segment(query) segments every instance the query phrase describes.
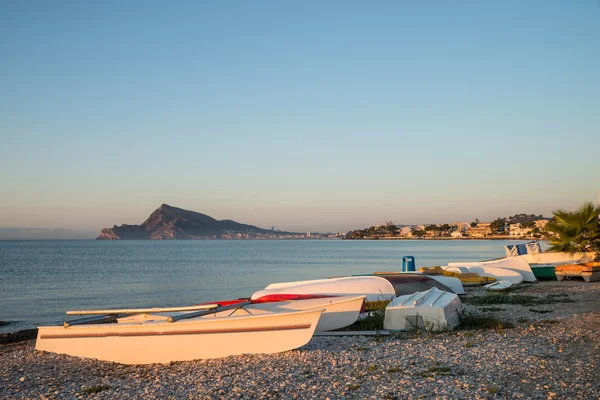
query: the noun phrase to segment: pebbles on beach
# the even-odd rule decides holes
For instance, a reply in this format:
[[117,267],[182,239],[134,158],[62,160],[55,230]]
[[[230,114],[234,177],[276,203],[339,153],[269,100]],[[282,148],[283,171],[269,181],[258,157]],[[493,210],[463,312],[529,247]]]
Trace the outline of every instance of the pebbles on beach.
[[[462,330],[437,334],[407,333],[385,337],[314,337],[309,344],[297,350],[271,355],[241,355],[222,359],[137,366],[123,365],[34,351],[34,340],[0,345],[0,398],[54,398],[203,399],[226,398],[252,399],[263,398],[302,399],[306,398],[409,399],[429,398],[450,399],[520,398],[559,399],[564,398],[583,399],[600,398],[600,380],[595,379],[600,355],[600,284],[585,284],[578,282],[544,282],[525,286],[516,293],[535,296],[564,295],[573,303],[555,303],[533,307],[501,304],[496,311],[482,311],[482,306],[466,305],[469,311],[480,314],[488,314],[515,324],[515,329]],[[479,290],[473,290],[472,296],[485,294]],[[537,309],[551,313],[538,313],[530,309]]]

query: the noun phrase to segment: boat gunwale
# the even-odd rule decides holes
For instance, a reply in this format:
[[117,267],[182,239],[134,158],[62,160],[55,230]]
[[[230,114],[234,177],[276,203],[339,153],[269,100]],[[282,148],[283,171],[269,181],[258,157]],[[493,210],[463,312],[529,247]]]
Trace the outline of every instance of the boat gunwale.
[[153,331],[131,332],[107,332],[89,333],[59,334],[48,334],[40,333],[39,339],[66,339],[89,338],[118,337],[158,336],[198,335],[207,334],[247,333],[256,332],[282,331],[291,330],[309,329],[313,324],[298,324],[296,325],[287,325],[271,327],[238,328],[226,329],[193,330],[181,331]]
[[206,318],[202,316],[184,320],[176,321],[171,323],[164,320],[149,320],[118,323],[94,324],[90,324],[74,325],[66,327],[62,325],[48,326],[39,326],[38,329],[59,329],[80,330],[106,328],[119,328],[138,329],[144,326],[161,327],[159,326],[172,327],[176,327],[194,324],[220,323],[233,320],[238,321],[248,319],[264,318],[268,319],[292,315],[297,315],[318,312],[322,313],[326,310],[323,308],[317,308],[313,309],[303,310],[276,311],[266,310],[265,314],[253,314],[229,316]]

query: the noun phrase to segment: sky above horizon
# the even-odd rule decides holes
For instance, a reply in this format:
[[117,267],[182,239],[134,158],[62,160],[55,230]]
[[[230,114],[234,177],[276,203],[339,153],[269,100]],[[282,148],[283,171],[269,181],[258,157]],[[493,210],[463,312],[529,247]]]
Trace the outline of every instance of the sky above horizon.
[[296,231],[346,231],[389,221],[401,224],[486,220],[520,213],[549,214],[557,208],[575,208],[585,201],[597,202],[600,188],[600,0],[549,0],[378,2],[339,1],[321,2],[132,2],[34,1],[0,2],[0,227],[60,228],[95,231],[118,224],[138,224],[163,203],[253,225]]

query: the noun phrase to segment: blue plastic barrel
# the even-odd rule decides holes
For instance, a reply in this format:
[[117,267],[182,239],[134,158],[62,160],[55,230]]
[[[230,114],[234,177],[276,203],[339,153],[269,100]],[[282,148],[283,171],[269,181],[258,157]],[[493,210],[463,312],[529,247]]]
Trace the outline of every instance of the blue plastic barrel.
[[415,260],[413,256],[404,256],[402,260],[402,272],[405,272],[416,271],[415,264]]

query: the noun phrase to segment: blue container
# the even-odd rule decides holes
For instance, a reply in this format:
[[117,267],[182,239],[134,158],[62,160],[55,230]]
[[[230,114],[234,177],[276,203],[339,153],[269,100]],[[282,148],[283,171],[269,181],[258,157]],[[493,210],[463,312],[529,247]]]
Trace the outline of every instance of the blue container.
[[415,260],[413,256],[404,256],[402,260],[402,272],[407,272],[416,271],[415,266]]

